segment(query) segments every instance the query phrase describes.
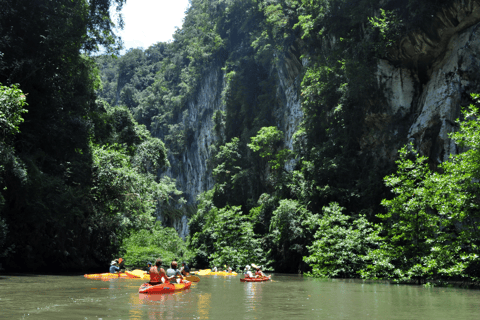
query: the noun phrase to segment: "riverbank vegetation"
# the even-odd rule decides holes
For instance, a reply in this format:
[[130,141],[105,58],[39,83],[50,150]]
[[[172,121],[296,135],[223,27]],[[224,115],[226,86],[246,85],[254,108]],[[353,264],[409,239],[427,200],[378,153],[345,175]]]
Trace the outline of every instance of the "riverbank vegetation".
[[[25,265],[48,268],[54,263],[62,268],[104,264],[115,255],[124,255],[127,265],[140,266],[160,255],[164,260],[183,259],[198,267],[230,265],[238,270],[251,262],[279,272],[301,272],[320,277],[357,277],[419,283],[436,280],[479,281],[478,189],[477,95],[458,122],[458,132],[451,136],[461,152],[439,166],[417,153],[415,145],[402,141],[396,164],[379,160],[374,150],[360,144],[374,143],[365,114],[378,112],[387,101],[375,78],[377,59],[389,59],[396,42],[413,30],[421,30],[448,1],[248,0],[236,1],[192,0],[181,29],[176,30],[173,42],[134,49],[117,58],[118,43],[111,30],[114,24],[105,8],[122,0],[91,2],[60,1],[39,7],[40,16],[11,0],[1,14],[0,81],[9,100],[23,98],[13,111],[2,101],[2,113],[15,112],[2,136],[0,243],[0,260],[11,269]],[[194,140],[197,127],[188,126],[188,106],[194,103],[206,76],[210,83],[221,83],[221,109],[212,113],[214,143],[210,146],[208,166],[215,183],[213,188],[199,195],[196,203],[186,204],[174,181],[165,176],[166,167],[173,176],[184,169],[183,155]],[[278,95],[281,74],[295,63],[300,66],[296,81],[304,118],[293,137],[293,148],[287,148],[276,117],[285,103]],[[185,244],[167,224],[185,213],[189,218],[190,233]],[[99,45],[105,46],[108,53],[91,57]],[[158,214],[164,218],[164,226],[154,222]],[[383,143],[393,143],[394,137],[389,135]],[[6,90],[21,89],[23,93],[10,93]],[[360,136],[368,136],[370,142],[360,141]],[[63,19],[48,19],[53,14]]]
[[109,54],[117,53],[121,44],[112,31],[115,25],[122,25],[122,20],[112,21],[109,11],[112,5],[121,10],[124,0],[76,1],[8,1],[3,1],[0,16],[0,92],[1,137],[0,148],[0,179],[2,186],[0,194],[0,267],[12,271],[53,270],[85,270],[89,268],[108,268],[108,263],[124,246],[123,241],[141,230],[154,229],[155,213],[170,208],[173,200],[180,201],[181,194],[175,187],[175,183],[166,178],[158,179],[158,173],[168,166],[167,149],[161,140],[152,136],[146,128],[135,121],[130,110],[121,106],[112,106],[97,99],[95,92],[102,85],[92,54],[102,49]]

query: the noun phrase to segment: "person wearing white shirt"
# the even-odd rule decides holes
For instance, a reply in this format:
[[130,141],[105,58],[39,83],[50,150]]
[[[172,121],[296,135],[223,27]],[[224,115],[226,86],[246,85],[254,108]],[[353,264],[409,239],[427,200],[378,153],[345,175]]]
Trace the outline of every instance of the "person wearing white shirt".
[[250,265],[246,265],[245,269],[244,270],[245,277],[253,278],[253,275],[251,271],[250,270]]

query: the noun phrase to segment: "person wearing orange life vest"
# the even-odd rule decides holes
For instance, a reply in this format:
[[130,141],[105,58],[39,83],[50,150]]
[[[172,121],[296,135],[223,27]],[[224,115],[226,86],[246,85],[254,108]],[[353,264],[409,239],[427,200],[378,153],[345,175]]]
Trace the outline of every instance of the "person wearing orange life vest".
[[155,266],[150,268],[149,272],[150,276],[150,282],[148,282],[152,285],[160,284],[161,283],[165,283],[165,282],[167,278],[165,271],[161,266],[162,265],[162,261],[160,258],[156,260],[155,265]]
[[255,269],[256,269],[255,273],[255,277],[257,278],[266,277],[264,273],[261,270],[261,266],[258,266],[254,264],[251,264],[251,266]]

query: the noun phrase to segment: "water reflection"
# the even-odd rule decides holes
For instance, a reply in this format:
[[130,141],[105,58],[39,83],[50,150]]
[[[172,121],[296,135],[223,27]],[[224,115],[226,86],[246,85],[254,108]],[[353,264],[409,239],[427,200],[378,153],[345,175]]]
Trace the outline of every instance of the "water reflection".
[[196,319],[209,319],[209,314],[211,306],[211,295],[210,293],[206,293],[204,294],[200,294],[198,297],[198,311],[199,317]]
[[265,283],[266,282],[245,282],[241,284],[244,286],[245,296],[245,308],[246,312],[256,311],[255,310],[257,305],[261,305],[263,296],[262,293],[262,288]]
[[160,302],[161,303],[163,303],[167,301],[177,301],[174,296],[182,295],[188,293],[192,289],[187,289],[182,291],[170,293],[156,294],[138,294],[139,299],[140,303],[145,304],[152,305],[156,305]]
[[131,293],[130,296],[130,300],[129,300],[131,307],[129,311],[129,319],[133,320],[142,319],[143,314],[141,306],[141,301],[138,293]]

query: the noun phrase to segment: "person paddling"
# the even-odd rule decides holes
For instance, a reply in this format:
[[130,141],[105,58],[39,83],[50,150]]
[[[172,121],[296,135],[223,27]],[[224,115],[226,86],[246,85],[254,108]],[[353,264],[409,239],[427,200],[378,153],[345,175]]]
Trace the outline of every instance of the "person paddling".
[[117,262],[116,260],[112,260],[110,265],[109,272],[112,273],[117,273],[121,270],[120,269],[117,265],[116,267]]
[[190,274],[190,269],[186,263],[187,262],[182,262],[182,266],[180,270],[181,274],[186,277],[187,276]]
[[176,283],[176,278],[178,275],[181,279],[182,278],[182,274],[181,273],[177,268],[178,265],[176,261],[172,261],[171,265],[169,269],[167,269],[166,273],[167,277],[171,284],[172,283]]
[[167,276],[164,269],[162,267],[161,269],[162,261],[160,258],[156,260],[155,265],[155,266],[150,268],[149,272],[150,276],[150,282],[148,282],[152,285],[160,284],[161,283],[165,283]]
[[125,271],[125,261],[121,256],[118,260],[119,265],[118,266],[120,269],[121,270]]
[[262,277],[266,277],[264,273],[261,270],[261,266],[258,266],[254,264],[251,264],[252,267],[256,269],[255,273],[255,277],[258,278]]
[[246,265],[244,270],[245,278],[253,278],[253,275],[251,271],[250,270],[250,265]]
[[147,262],[147,267],[143,270],[145,270],[147,274],[149,272],[151,267],[152,267],[152,263],[151,262]]

